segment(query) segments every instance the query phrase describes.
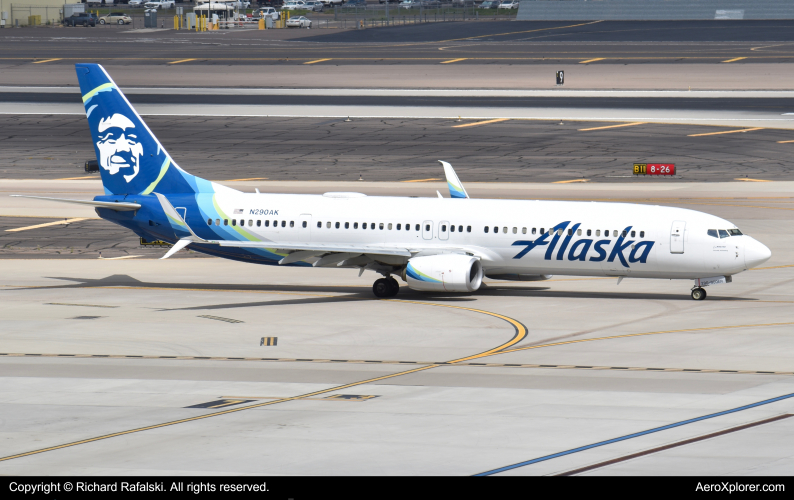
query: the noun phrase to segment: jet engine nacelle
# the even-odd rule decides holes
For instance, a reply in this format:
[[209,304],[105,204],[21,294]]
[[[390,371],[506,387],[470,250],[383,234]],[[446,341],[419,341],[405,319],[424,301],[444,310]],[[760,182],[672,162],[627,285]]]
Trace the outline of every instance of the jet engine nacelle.
[[472,292],[478,290],[482,283],[483,275],[483,270],[479,259],[467,255],[451,254],[441,254],[429,256],[412,258],[408,262],[404,271],[403,278],[411,289],[419,291],[462,292]]

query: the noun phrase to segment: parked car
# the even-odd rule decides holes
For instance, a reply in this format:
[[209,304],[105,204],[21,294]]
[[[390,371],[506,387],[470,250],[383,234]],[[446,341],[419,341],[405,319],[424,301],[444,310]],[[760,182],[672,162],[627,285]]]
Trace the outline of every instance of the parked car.
[[128,5],[131,7],[141,7],[146,3],[145,0],[129,0]]
[[324,7],[324,5],[321,1],[317,0],[304,0],[307,6],[311,11],[318,12],[322,12]]
[[418,8],[420,4],[421,3],[415,0],[405,0],[400,3],[398,7],[402,9],[407,9]]
[[519,7],[519,2],[516,0],[505,0],[507,1],[503,1],[499,4],[498,8],[503,9],[518,9]]
[[253,18],[262,18],[271,17],[274,21],[279,19],[281,14],[272,7],[262,7],[253,12]]
[[482,2],[479,7],[481,9],[495,9],[499,8],[500,1],[493,1],[487,0],[483,2]]
[[346,7],[362,7],[366,6],[366,0],[348,0],[345,4]]
[[326,5],[341,5],[346,2],[343,0],[320,0]]
[[286,22],[286,27],[311,28],[312,21],[303,16],[299,16],[288,19]]
[[150,9],[171,9],[175,8],[175,0],[157,0],[155,1],[147,1],[144,5],[145,8]]
[[309,10],[309,8],[303,0],[286,0],[284,4],[281,8],[282,11],[303,10]]
[[69,17],[64,20],[64,26],[70,26],[74,27],[78,25],[81,25],[85,27],[90,26],[96,27],[97,21],[97,15],[92,13],[74,13]]
[[114,12],[109,14],[99,17],[99,24],[117,24],[121,25],[125,24],[129,24],[132,22],[132,18],[125,13],[121,12]]

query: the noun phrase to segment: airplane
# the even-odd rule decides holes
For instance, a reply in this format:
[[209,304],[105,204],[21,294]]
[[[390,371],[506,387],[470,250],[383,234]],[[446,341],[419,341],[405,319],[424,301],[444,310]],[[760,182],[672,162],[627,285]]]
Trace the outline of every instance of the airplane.
[[450,198],[386,197],[350,192],[330,192],[318,195],[246,193],[191,175],[177,165],[100,64],[76,64],[76,71],[105,193],[89,201],[27,196],[33,198],[94,206],[98,216],[128,229],[146,240],[161,240],[172,244],[163,260],[186,248],[218,257],[257,264],[339,268],[374,271],[382,276],[373,283],[373,293],[378,298],[393,297],[399,292],[398,276],[411,289],[416,291],[474,293],[483,286],[483,278],[521,282],[542,281],[557,275],[616,277],[619,283],[625,278],[695,280],[690,295],[695,300],[706,299],[705,287],[732,282],[732,276],[768,261],[772,252],[763,244],[740,231],[735,224],[710,214],[679,208],[620,203],[521,200],[471,199],[449,163],[443,162]]

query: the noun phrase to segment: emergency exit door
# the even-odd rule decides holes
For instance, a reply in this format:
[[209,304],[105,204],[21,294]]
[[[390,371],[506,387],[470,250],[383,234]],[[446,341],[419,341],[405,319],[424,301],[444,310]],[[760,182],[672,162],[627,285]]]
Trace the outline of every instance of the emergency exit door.
[[670,246],[670,252],[674,254],[680,254],[684,253],[684,242],[686,221],[674,221],[671,227]]

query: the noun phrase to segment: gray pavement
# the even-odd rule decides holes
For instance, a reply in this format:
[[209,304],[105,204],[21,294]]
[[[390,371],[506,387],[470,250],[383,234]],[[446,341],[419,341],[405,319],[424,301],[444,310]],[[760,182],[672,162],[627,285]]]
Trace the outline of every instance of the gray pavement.
[[[216,181],[234,179],[356,181],[361,175],[365,181],[407,181],[444,177],[437,160],[450,161],[464,182],[552,182],[588,179],[592,182],[638,182],[632,173],[633,162],[675,163],[680,177],[656,182],[723,182],[745,177],[766,180],[794,180],[792,152],[792,131],[771,129],[691,137],[695,135],[738,130],[742,128],[648,123],[626,127],[597,129],[622,124],[590,121],[549,121],[512,120],[468,127],[477,120],[365,118],[346,122],[341,118],[294,118],[219,116],[148,116],[146,122],[180,166],[193,174]],[[83,112],[77,115],[0,115],[0,142],[4,153],[0,159],[0,179],[54,179],[86,176],[82,163],[95,157]],[[786,121],[794,128],[794,114]],[[762,127],[763,123],[753,122],[752,128]]]
[[[562,199],[637,199],[703,210],[728,218],[772,248],[773,257],[763,268],[736,275],[733,284],[710,288],[706,302],[691,301],[687,282],[642,280],[583,279],[564,277],[527,285],[490,282],[488,288],[474,295],[419,294],[403,287],[397,301],[372,300],[369,289],[373,276],[343,270],[258,267],[211,258],[158,261],[149,256],[122,260],[0,259],[0,336],[4,453],[8,455],[236,408],[267,405],[0,462],[4,474],[264,474],[467,475],[794,392],[794,365],[791,360],[792,240],[789,182],[762,183],[616,184],[571,185],[473,184],[467,189],[477,196],[550,196]],[[662,475],[788,475],[793,462],[790,418],[589,471],[593,474]],[[794,400],[789,399],[512,470],[509,475],[555,474],[794,411]],[[510,324],[476,310],[503,314],[528,326],[527,336],[513,347],[534,348],[467,360],[463,366],[428,365],[475,355],[509,342],[516,332]],[[95,181],[3,181],[2,186],[28,192],[74,191],[86,195],[99,187]],[[359,183],[360,189],[371,194],[429,193],[437,184]],[[329,183],[248,182],[234,184],[282,191],[317,192]],[[5,198],[0,212],[20,210],[33,201]],[[262,336],[278,337],[277,346],[260,346]],[[339,394],[377,397],[355,400],[328,398]],[[25,231],[43,236],[54,228]]]

